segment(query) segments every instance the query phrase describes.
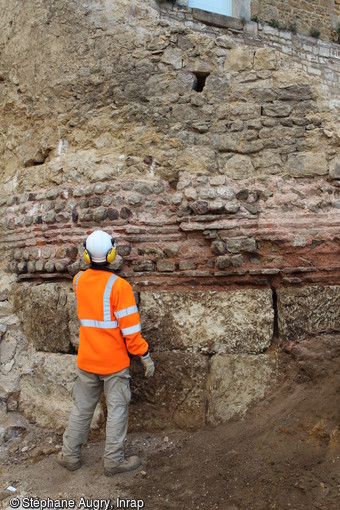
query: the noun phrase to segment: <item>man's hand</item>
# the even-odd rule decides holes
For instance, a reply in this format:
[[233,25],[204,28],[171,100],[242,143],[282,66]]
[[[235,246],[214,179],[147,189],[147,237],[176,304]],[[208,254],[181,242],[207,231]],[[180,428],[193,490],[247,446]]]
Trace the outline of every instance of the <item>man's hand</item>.
[[148,352],[145,356],[141,356],[140,358],[143,365],[145,369],[145,377],[152,377],[154,373],[155,368],[153,360],[151,358],[149,353]]

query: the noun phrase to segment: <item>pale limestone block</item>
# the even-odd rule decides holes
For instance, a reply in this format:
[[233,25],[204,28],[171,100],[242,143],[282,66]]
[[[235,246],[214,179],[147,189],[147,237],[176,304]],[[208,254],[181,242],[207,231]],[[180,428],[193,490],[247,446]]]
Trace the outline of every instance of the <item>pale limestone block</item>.
[[245,179],[252,176],[254,172],[254,167],[251,158],[248,156],[243,155],[235,154],[225,163],[224,172],[227,176],[231,178],[236,180]]
[[206,353],[227,352],[239,352],[254,353],[261,352],[272,343],[274,313],[272,301],[272,294],[269,289],[263,290],[248,289],[226,292],[222,291],[196,292],[142,292],[140,310],[141,314],[143,334],[150,342],[154,349],[162,350],[165,341],[168,349],[178,349],[189,352],[202,352]]
[[277,58],[275,50],[271,48],[260,48],[255,52],[254,61],[254,70],[275,70],[277,66]]
[[181,51],[179,49],[175,48],[169,46],[165,51],[162,58],[162,62],[172,65],[175,69],[180,70],[183,66],[183,59]]
[[[19,411],[27,418],[31,420],[36,424],[42,427],[51,428],[58,430],[63,430],[67,425],[72,405],[72,390],[76,376],[76,357],[73,355],[38,352],[34,354],[32,361],[32,373],[25,374],[21,379],[20,384]],[[99,428],[104,419],[101,405],[98,404],[91,426],[95,429]]]
[[16,350],[17,346],[17,341],[15,336],[11,335],[6,335],[2,340],[0,343],[0,370],[1,370],[3,366],[12,361],[15,355]]
[[208,414],[208,422],[215,425],[226,422],[235,417],[243,417],[246,413],[249,407],[265,397],[278,373],[278,368],[276,359],[265,354],[259,355],[238,355],[240,356],[222,354],[214,356],[211,362],[211,373]]
[[254,51],[250,49],[245,46],[239,46],[233,49],[228,52],[227,57],[225,63],[225,71],[230,72],[238,72],[246,70],[252,69],[253,65],[254,57]]
[[298,154],[292,154],[288,156],[287,169],[288,174],[295,177],[306,177],[318,175],[327,175],[328,171],[328,165],[325,153],[321,152],[305,152]]

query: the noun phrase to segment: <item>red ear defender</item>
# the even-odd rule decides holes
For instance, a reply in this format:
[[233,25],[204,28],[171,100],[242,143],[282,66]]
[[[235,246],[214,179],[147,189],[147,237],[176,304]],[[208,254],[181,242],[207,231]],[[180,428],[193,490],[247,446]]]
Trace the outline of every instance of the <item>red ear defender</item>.
[[116,256],[116,247],[114,239],[111,236],[111,241],[112,247],[108,252],[106,256],[106,259],[109,264],[110,264],[115,260]]
[[86,249],[86,241],[84,241],[83,244],[84,249],[83,253],[83,257],[85,261],[87,264],[91,264],[92,260],[91,261],[91,256],[90,252]]

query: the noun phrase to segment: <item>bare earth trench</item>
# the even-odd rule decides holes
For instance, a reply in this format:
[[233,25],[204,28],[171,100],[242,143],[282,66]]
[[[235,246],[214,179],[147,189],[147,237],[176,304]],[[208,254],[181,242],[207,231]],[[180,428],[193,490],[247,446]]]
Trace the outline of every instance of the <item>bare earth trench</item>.
[[[215,428],[206,428],[196,432],[175,430],[128,434],[126,453],[137,453],[143,458],[143,465],[138,471],[109,478],[104,476],[102,465],[103,441],[92,437],[83,450],[83,467],[72,474],[56,464],[56,456],[61,444],[61,435],[30,426],[28,431],[8,440],[0,451],[1,467],[0,504],[2,508],[10,508],[10,498],[20,499],[20,508],[32,508],[38,504],[36,498],[65,499],[74,500],[75,508],[86,509],[141,508],[143,504],[147,510],[169,509],[246,510],[290,509],[301,510],[319,509],[339,510],[340,503],[340,335],[324,335],[287,346],[280,354],[282,376],[264,400],[252,408],[243,420],[235,420]],[[16,492],[9,492],[8,486],[16,487]],[[111,500],[108,504],[99,500]]]

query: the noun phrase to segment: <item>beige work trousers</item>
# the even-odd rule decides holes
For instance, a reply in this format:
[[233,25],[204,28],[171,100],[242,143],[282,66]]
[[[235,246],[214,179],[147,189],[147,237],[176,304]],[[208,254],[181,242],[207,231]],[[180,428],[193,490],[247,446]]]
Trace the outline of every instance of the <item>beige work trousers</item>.
[[116,466],[124,460],[123,444],[127,433],[128,421],[128,409],[131,397],[129,367],[119,372],[107,375],[99,375],[81,370],[77,366],[77,378],[73,388],[73,408],[70,415],[68,426],[63,435],[63,447],[62,452],[66,461],[73,463],[79,461],[81,447],[87,440],[91,422],[98,401],[103,390],[105,395],[107,408],[106,437],[104,455],[104,468],[110,468]]

